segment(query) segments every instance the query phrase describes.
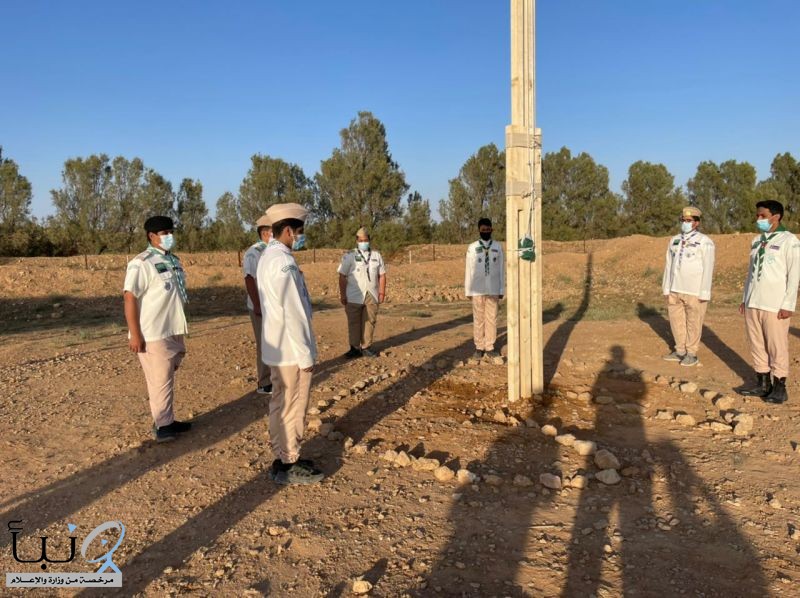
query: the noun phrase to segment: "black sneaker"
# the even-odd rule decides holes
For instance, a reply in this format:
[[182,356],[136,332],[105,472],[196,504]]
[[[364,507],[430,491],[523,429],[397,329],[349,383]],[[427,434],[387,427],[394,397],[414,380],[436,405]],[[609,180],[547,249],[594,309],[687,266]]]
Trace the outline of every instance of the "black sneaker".
[[493,350],[485,352],[485,356],[490,359],[498,358],[501,357],[500,353],[496,350]]
[[361,354],[366,357],[377,357],[378,355],[369,348],[364,348],[361,350]]
[[167,432],[181,433],[188,432],[192,426],[191,422],[184,422],[176,420],[170,424],[166,426],[162,426],[159,430],[169,431]]
[[350,359],[357,358],[362,356],[362,352],[360,349],[351,346],[350,350],[346,353],[345,352],[344,357]]
[[256,389],[256,393],[262,395],[271,395],[273,387],[271,383],[267,385],[259,387]]
[[158,428],[154,427],[154,434],[156,442],[159,443],[169,442],[175,440],[178,435],[174,430],[170,430],[166,427]]
[[324,474],[315,468],[306,461],[299,461],[292,464],[285,464],[281,463],[277,472],[271,472],[270,476],[277,484],[286,485],[301,485],[318,483],[324,479]]
[[472,359],[478,360],[482,360],[484,356],[484,351],[478,350],[476,350],[472,356]]

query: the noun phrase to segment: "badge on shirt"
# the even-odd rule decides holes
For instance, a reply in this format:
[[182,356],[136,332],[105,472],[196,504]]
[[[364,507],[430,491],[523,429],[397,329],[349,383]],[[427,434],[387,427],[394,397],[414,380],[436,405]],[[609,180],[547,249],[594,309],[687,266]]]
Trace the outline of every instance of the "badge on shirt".
[[172,284],[169,282],[165,282],[164,289],[165,287],[165,291],[169,292],[172,288]]
[[780,246],[776,245],[771,245],[769,248],[773,250],[780,250]]
[[165,263],[161,262],[159,262],[154,264],[157,272],[161,274],[168,272],[168,267]]

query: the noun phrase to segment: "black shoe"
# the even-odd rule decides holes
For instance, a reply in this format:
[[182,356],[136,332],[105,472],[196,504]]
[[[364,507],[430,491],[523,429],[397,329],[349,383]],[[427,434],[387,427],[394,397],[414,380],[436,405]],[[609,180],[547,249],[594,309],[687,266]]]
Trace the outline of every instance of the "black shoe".
[[[270,477],[274,479],[274,477],[279,471],[288,469],[294,464],[285,464],[279,459],[275,459],[272,464],[270,470]],[[297,464],[306,468],[313,469],[314,465],[313,461],[306,459],[298,459]]]
[[484,356],[484,351],[478,350],[476,350],[472,356],[472,359],[478,360],[482,360]]
[[496,350],[493,350],[485,352],[485,356],[490,359],[501,357],[500,353]]
[[350,350],[346,353],[344,355],[345,358],[352,359],[357,358],[362,356],[362,352],[360,349],[351,346]]
[[361,349],[361,354],[366,357],[377,357],[378,355],[369,348],[365,348]]
[[735,390],[742,396],[748,396],[767,397],[772,391],[772,384],[770,372],[764,373],[755,372],[757,380],[755,386],[748,388],[745,386]]
[[154,428],[154,433],[155,439],[157,443],[162,443],[172,441],[176,439],[178,435],[174,430],[169,430],[165,427],[159,428]]
[[158,429],[160,430],[177,433],[181,433],[186,432],[190,430],[192,426],[191,422],[184,422],[176,420],[170,424],[162,427]]
[[788,397],[785,384],[786,384],[786,377],[782,378],[775,378],[773,384],[771,392],[766,396],[761,398],[763,401],[776,404],[781,404],[787,401]]
[[257,388],[256,390],[257,394],[264,395],[268,395],[272,394],[272,388],[273,388],[272,384],[267,384],[269,385],[262,386]]
[[292,464],[281,464],[278,471],[270,476],[278,484],[284,485],[307,484],[312,484],[320,482],[325,477],[324,474],[312,466],[310,466],[305,462],[298,461]]

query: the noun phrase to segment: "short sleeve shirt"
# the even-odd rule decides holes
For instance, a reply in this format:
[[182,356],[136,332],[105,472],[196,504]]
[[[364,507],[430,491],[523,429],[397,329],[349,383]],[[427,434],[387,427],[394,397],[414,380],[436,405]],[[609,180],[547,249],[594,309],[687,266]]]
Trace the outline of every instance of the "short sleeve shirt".
[[[244,277],[251,276],[257,283],[257,269],[259,260],[263,254],[264,250],[268,245],[262,241],[259,241],[250,247],[246,252],[243,259],[243,273]],[[254,310],[254,306],[250,297],[247,293],[247,306],[250,311]]]
[[337,272],[347,277],[346,295],[348,303],[364,304],[367,292],[378,302],[379,277],[386,274],[386,268],[382,257],[379,252],[375,251],[362,252],[357,249],[349,252],[344,255]]
[[173,256],[178,266],[174,266],[156,251],[147,250],[128,262],[123,290],[131,293],[137,300],[141,330],[146,342],[161,340],[171,336],[188,334],[188,330],[183,301],[181,297],[178,278],[185,287],[185,273],[177,257]]

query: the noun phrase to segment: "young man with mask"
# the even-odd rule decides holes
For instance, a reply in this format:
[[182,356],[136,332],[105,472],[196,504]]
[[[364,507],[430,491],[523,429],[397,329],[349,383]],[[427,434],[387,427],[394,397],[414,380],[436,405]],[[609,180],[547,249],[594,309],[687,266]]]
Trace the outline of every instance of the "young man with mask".
[[144,227],[149,245],[146,250],[128,262],[123,290],[124,311],[129,331],[129,347],[138,357],[145,375],[156,442],[174,441],[178,434],[189,430],[192,423],[175,420],[173,409],[175,374],[185,354],[184,337],[188,331],[184,308],[188,302],[184,272],[180,260],[170,251],[174,248],[173,221],[166,216],[155,216],[146,220]]
[[503,299],[505,286],[505,271],[504,256],[501,244],[492,240],[492,224],[489,218],[481,218],[478,223],[479,240],[469,245],[466,257],[465,280],[465,296],[472,299],[474,340],[476,348],[473,358],[481,359],[485,356],[492,358],[500,356],[494,347],[497,334],[497,317],[499,301]]
[[256,230],[259,240],[246,251],[243,260],[243,271],[247,297],[247,306],[256,341],[257,383],[256,393],[265,395],[272,393],[272,386],[270,378],[270,368],[262,361],[261,350],[262,312],[258,293],[257,280],[257,270],[258,262],[272,237],[271,220],[264,214],[256,221]]
[[740,394],[747,396],[758,396],[767,402],[779,404],[788,400],[786,387],[789,365],[789,323],[795,309],[800,278],[800,241],[781,224],[784,208],[780,202],[773,200],[766,200],[756,203],[757,215],[756,226],[760,233],[751,243],[749,266],[743,297],[739,310],[745,317],[746,331],[756,377],[755,387],[739,389]]
[[663,360],[680,362],[681,366],[695,366],[698,362],[697,353],[699,348],[704,318],[711,295],[712,280],[715,260],[715,246],[712,240],[698,230],[702,213],[697,207],[687,207],[682,210],[680,222],[681,233],[671,238],[668,245],[662,283],[662,290],[667,302],[668,315],[675,346],[674,351],[664,356]]
[[354,358],[362,356],[372,357],[376,356],[371,347],[373,341],[379,306],[385,300],[386,284],[386,268],[380,253],[371,248],[368,231],[362,227],[356,233],[357,247],[344,255],[338,269],[339,279],[340,301],[344,305],[348,323],[348,331],[350,350],[345,354],[345,358]]
[[313,368],[317,357],[317,347],[313,330],[311,301],[302,275],[291,252],[301,249],[305,244],[304,225],[308,211],[298,203],[272,205],[265,213],[272,223],[272,238],[258,263],[256,279],[262,311],[262,360],[270,366],[273,391],[269,403],[269,427],[270,443],[276,458],[271,467],[270,476],[278,484],[308,484],[321,481],[324,476],[310,461],[300,459],[300,444],[304,435]]

